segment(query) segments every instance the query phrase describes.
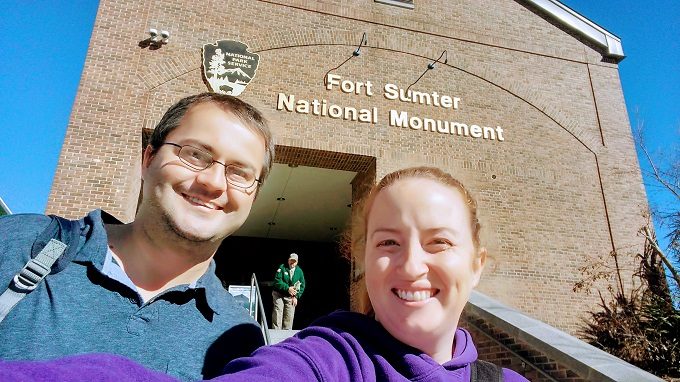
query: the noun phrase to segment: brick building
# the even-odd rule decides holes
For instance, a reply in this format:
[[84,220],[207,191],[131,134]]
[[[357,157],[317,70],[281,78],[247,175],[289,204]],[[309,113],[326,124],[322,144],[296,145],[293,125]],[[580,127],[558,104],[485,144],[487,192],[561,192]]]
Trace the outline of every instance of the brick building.
[[[224,256],[236,251],[256,252],[263,257],[251,265],[261,280],[271,279],[275,263],[284,261],[289,249],[299,252],[306,274],[330,264],[339,271],[335,280],[311,280],[308,299],[314,299],[313,290],[324,291],[324,282],[340,284],[336,305],[319,308],[327,310],[351,305],[348,292],[361,271],[339,258],[335,239],[346,223],[352,205],[366,185],[395,169],[415,165],[434,165],[451,172],[473,190],[480,203],[484,242],[494,258],[477,289],[509,306],[574,335],[584,311],[595,306],[595,298],[571,292],[587,256],[606,253],[615,248],[637,248],[642,242],[635,237],[647,204],[619,79],[618,62],[624,57],[619,39],[555,0],[495,0],[491,2],[434,0],[320,0],[126,1],[101,0],[82,77],[48,203],[48,212],[77,217],[98,206],[128,221],[133,218],[140,191],[140,161],[144,137],[168,107],[183,96],[208,90],[208,64],[203,63],[202,46],[221,40],[238,40],[248,45],[248,51],[259,56],[258,70],[240,97],[259,106],[273,123],[277,146],[276,166],[240,236],[225,243]],[[149,28],[171,32],[167,43],[149,40]],[[308,307],[309,318],[320,312]]]

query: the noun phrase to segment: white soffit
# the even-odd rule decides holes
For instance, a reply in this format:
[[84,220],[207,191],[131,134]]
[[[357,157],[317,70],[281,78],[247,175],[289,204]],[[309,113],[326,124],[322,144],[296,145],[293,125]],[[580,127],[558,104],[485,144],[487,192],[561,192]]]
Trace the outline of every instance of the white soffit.
[[262,187],[252,207],[249,217],[243,225],[234,235],[239,236],[325,242],[337,242],[347,225],[351,214],[352,192],[351,180],[356,176],[354,172],[303,166],[291,167],[285,164],[274,163],[271,173]]
[[619,38],[581,15],[575,11],[556,0],[525,0],[528,2],[541,9],[553,17],[561,23],[602,47],[606,49],[608,57],[615,58],[617,62],[625,58],[620,38]]

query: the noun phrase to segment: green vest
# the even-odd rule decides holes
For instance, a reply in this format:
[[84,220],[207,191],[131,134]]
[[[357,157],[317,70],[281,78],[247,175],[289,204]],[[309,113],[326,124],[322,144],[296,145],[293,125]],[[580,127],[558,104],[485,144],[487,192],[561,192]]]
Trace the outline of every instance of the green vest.
[[273,287],[274,289],[285,296],[289,296],[288,289],[293,286],[294,286],[298,289],[297,298],[301,298],[305,288],[305,279],[301,267],[296,265],[292,279],[290,276],[290,268],[285,264],[281,264],[276,272]]

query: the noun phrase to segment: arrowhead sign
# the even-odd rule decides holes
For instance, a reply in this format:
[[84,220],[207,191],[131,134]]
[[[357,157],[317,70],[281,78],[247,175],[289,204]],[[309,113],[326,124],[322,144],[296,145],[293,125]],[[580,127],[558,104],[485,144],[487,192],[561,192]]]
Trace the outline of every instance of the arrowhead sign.
[[220,40],[213,44],[205,44],[203,47],[203,73],[210,89],[214,92],[235,96],[240,95],[255,75],[259,61],[259,55],[248,51],[248,46],[240,41],[232,40]]

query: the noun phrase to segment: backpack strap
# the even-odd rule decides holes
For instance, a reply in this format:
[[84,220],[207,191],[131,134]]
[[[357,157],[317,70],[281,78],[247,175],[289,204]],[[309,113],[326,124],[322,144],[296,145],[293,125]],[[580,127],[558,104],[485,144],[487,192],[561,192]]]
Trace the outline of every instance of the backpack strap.
[[478,359],[470,364],[470,382],[503,382],[504,380],[502,368],[492,363]]
[[70,220],[54,215],[50,215],[52,220],[46,229],[38,235],[32,246],[31,253],[31,258],[36,258],[38,254],[46,247],[50,240],[55,239],[67,245],[65,252],[56,262],[52,267],[50,274],[55,274],[64,270],[71,262],[75,257],[80,248],[84,222],[80,220]]
[[51,216],[51,222],[37,237],[32,248],[31,258],[12,280],[9,286],[0,296],[0,322],[2,322],[9,312],[27,295],[35,289],[40,282],[49,274],[55,274],[66,268],[78,251],[80,242],[80,223],[55,216]]

